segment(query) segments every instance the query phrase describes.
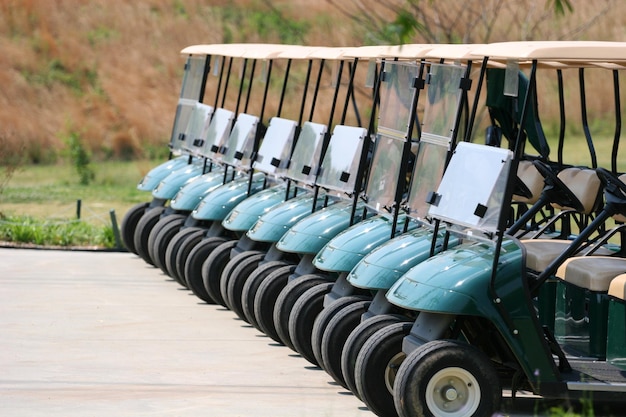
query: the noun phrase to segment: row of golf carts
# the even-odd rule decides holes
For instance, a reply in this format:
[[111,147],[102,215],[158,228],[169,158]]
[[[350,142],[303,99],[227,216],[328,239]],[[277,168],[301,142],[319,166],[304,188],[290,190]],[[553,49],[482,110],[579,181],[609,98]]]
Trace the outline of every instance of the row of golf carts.
[[[121,225],[126,248],[166,273],[205,302],[221,304],[276,341],[293,349],[363,401],[371,411],[380,416],[489,416],[500,408],[503,391],[566,400],[620,401],[626,391],[626,262],[623,238],[626,215],[626,177],[620,176],[621,75],[626,66],[626,42],[514,42],[477,45],[414,45],[341,48],[261,44],[194,45],[182,50],[187,60],[170,145],[171,159],[149,171],[137,187],[152,193],[152,200],[130,208]],[[615,95],[598,99],[613,117],[609,137],[595,143],[587,111],[588,81]],[[541,122],[541,104],[550,103],[560,116],[548,140]]]

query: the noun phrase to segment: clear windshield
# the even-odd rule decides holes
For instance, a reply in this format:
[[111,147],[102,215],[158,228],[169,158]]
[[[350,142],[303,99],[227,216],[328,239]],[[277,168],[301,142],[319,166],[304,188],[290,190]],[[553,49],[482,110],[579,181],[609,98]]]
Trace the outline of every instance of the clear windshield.
[[380,99],[380,109],[377,132],[390,137],[397,137],[404,140],[407,136],[412,110],[412,105],[416,89],[414,85],[415,81],[419,74],[419,66],[413,64],[390,61],[385,63],[382,78],[379,89]]
[[186,146],[186,137],[185,132],[189,124],[190,119],[196,104],[199,103],[195,100],[180,98],[176,110],[172,132],[169,146],[172,152],[177,155],[182,153],[182,151]]
[[244,169],[248,168],[252,165],[250,159],[252,155],[258,122],[258,117],[249,114],[241,113],[238,117],[227,141],[223,148],[224,152],[222,158],[222,162],[228,165]]
[[201,97],[200,96],[205,78],[206,65],[208,64],[206,56],[189,56],[186,63],[184,72],[180,98],[190,99],[198,101]]
[[465,67],[459,65],[441,64],[432,64],[430,68],[427,86],[427,99],[424,108],[424,119],[410,186],[409,197],[406,208],[410,216],[417,219],[422,219],[427,215],[429,207],[427,201],[428,195],[436,190],[441,180],[448,155],[462,96],[461,81],[465,73]]
[[470,143],[462,142],[457,145],[438,189],[433,200],[428,214],[456,226],[467,227],[494,234],[497,230],[499,216],[503,206],[505,190],[510,167],[513,156],[512,152],[506,149]]
[[465,67],[459,65],[439,64],[432,64],[430,68],[427,95],[428,100],[425,108],[422,130],[422,140],[440,141],[449,143],[453,133],[462,92],[460,85],[461,80],[465,72]]
[[305,122],[302,127],[301,131],[292,156],[286,176],[291,179],[307,185],[311,185],[315,183],[316,176],[321,160],[321,153],[324,136],[327,130],[326,125],[310,122]]
[[211,106],[201,103],[195,103],[189,117],[188,123],[183,137],[184,149],[193,154],[199,154],[204,144],[206,135],[210,125],[213,109]]
[[416,93],[415,82],[419,75],[419,66],[409,63],[385,62],[384,73],[380,85],[380,112],[377,130],[377,136],[367,183],[366,196],[365,200],[367,205],[377,211],[385,209],[389,212],[394,205],[402,160],[409,156],[404,154],[404,146],[410,135],[409,129],[412,112],[412,107]]
[[355,193],[356,178],[359,166],[363,141],[367,134],[367,130],[363,128],[339,125],[334,128],[322,165],[321,172],[318,178],[317,184],[326,189],[338,191],[349,195]]
[[273,117],[270,121],[269,125],[259,149],[253,168],[259,171],[274,175],[278,175],[286,169],[293,143],[297,122],[292,120],[284,119],[277,117]]

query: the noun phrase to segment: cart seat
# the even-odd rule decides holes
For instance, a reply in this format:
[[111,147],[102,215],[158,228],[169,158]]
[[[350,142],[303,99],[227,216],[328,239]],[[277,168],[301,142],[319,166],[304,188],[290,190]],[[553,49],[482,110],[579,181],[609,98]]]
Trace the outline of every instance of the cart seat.
[[626,277],[626,258],[603,256],[581,256],[567,259],[558,269],[556,273],[556,277],[575,286],[587,289],[596,292],[607,292],[611,284],[615,277],[622,274]]
[[[566,168],[558,173],[558,177],[567,187],[580,204],[579,213],[584,214],[591,214],[596,208],[601,188],[601,183],[594,169],[576,168]],[[550,263],[560,255],[573,241],[566,239],[533,238],[520,240],[526,249],[526,267],[531,270],[540,272],[546,269]],[[563,206],[555,203],[551,203],[552,207],[556,208],[562,211],[575,210],[575,208]],[[610,255],[611,252],[602,248],[598,248],[595,255]]]
[[612,280],[609,287],[608,291],[608,295],[626,301],[626,273],[622,273],[624,274],[619,275]]
[[[563,239],[527,239],[522,241],[522,243],[526,249],[526,267],[534,271],[544,271],[572,242],[571,240]],[[608,256],[614,253],[610,250],[601,246],[595,251],[593,256]]]
[[516,195],[518,194],[513,195],[513,200],[518,203],[522,203],[532,205],[539,199],[544,185],[544,179],[537,169],[531,161],[524,160],[519,162],[517,174],[522,183],[527,189],[528,196]]

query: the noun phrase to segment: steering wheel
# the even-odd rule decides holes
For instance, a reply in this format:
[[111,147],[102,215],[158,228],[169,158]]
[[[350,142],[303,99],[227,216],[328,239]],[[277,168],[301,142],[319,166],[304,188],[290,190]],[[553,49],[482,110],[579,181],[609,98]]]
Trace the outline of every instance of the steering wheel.
[[543,192],[549,194],[549,200],[551,203],[555,203],[561,206],[573,208],[577,211],[582,212],[584,211],[584,207],[582,203],[573,193],[568,187],[554,172],[549,165],[544,162],[538,160],[534,160],[533,163],[539,172],[544,177],[545,185]]
[[607,169],[598,167],[596,168],[596,172],[600,180],[604,186],[605,193],[608,193],[619,200],[622,203],[626,203],[626,184],[615,174]]

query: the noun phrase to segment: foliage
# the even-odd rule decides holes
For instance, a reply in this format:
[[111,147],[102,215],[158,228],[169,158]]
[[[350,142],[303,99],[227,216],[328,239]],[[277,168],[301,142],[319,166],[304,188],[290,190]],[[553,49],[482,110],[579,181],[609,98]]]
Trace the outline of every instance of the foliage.
[[16,243],[25,243],[46,246],[74,247],[79,246],[93,246],[107,248],[115,248],[115,242],[111,226],[100,227],[80,221],[59,220],[55,221],[42,221],[26,216],[8,216],[0,215],[0,241],[4,241]]
[[89,153],[85,148],[80,136],[77,132],[70,131],[65,140],[66,144],[68,147],[68,154],[72,164],[77,172],[80,185],[88,185],[95,178],[95,174],[91,166],[90,167],[91,159]]

